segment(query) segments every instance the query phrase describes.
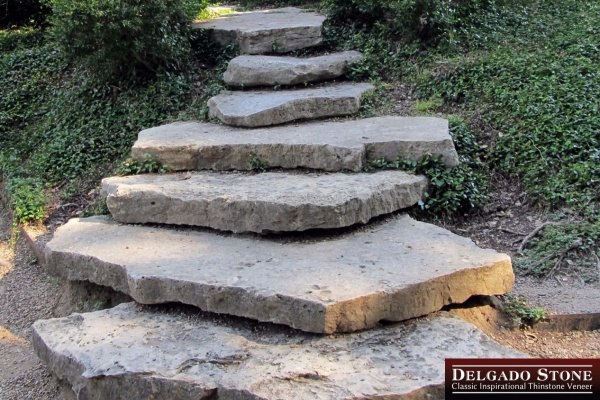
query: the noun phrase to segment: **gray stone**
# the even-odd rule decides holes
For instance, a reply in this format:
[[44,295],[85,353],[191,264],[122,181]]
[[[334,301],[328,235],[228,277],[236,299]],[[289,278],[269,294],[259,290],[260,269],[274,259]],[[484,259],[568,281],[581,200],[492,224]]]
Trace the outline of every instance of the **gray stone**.
[[349,51],[317,57],[308,58],[261,56],[240,56],[235,58],[229,63],[228,68],[224,74],[224,80],[229,86],[249,87],[260,86],[291,85],[335,79],[343,75],[348,67],[361,61],[363,57],[361,53],[354,51]]
[[312,12],[308,12],[297,8],[289,7],[277,9],[228,14],[211,20],[193,24],[195,28],[209,30],[214,40],[223,45],[238,44],[241,54],[252,54],[283,53],[319,45],[322,43],[322,28],[325,16]]
[[210,172],[170,175],[144,175],[108,178],[102,181],[103,191],[107,197],[107,205],[114,219],[126,223],[154,223],[199,226],[234,232],[263,232],[302,231],[313,229],[339,228],[367,222],[377,216],[386,214],[414,205],[420,200],[427,185],[427,178],[420,176],[410,175],[400,171],[384,171],[376,174],[305,174],[271,173],[254,174],[232,173],[227,174]]
[[405,215],[384,223],[376,224],[362,231],[313,242],[302,240],[277,241],[248,237],[221,236],[211,232],[181,231],[151,227],[120,225],[102,217],[72,220],[57,230],[53,239],[46,247],[48,270],[69,280],[88,281],[126,293],[140,303],[151,304],[178,302],[196,306],[206,311],[245,317],[261,321],[283,324],[309,332],[325,333],[357,331],[376,326],[379,321],[400,321],[432,313],[451,303],[462,303],[474,295],[500,295],[511,290],[514,280],[510,257],[491,250],[480,249],[472,241],[433,225],[417,222]]
[[141,162],[147,154],[166,164],[174,171],[211,169],[216,170],[250,170],[250,157],[257,157],[267,163],[270,167],[287,169],[304,168],[329,171],[339,171],[343,170],[360,171],[366,166],[367,161],[384,157],[393,161],[398,155],[405,159],[416,160],[427,154],[440,155],[447,166],[457,166],[458,157],[448,130],[448,122],[444,119],[416,117],[381,117],[339,122],[315,122],[298,125],[249,130],[207,123],[191,122],[170,124],[142,131],[133,147],[132,156]]
[[37,322],[33,326],[33,343],[36,353],[59,378],[70,383],[79,400],[99,400],[162,399],[177,400],[206,399],[291,400],[300,399],[329,400],[416,399],[443,398],[444,362],[445,358],[516,358],[525,356],[496,343],[472,325],[456,317],[443,313],[423,319],[358,334],[323,337],[286,331],[277,327],[262,327],[258,330],[246,325],[217,322],[192,313],[175,313],[127,303],[108,310]]
[[225,91],[209,100],[208,104],[210,117],[216,118],[229,125],[250,128],[261,127],[281,124],[297,120],[312,119],[327,117],[351,115],[359,111],[362,96],[367,92],[373,89],[373,85],[366,83],[344,83],[319,88],[273,91]]

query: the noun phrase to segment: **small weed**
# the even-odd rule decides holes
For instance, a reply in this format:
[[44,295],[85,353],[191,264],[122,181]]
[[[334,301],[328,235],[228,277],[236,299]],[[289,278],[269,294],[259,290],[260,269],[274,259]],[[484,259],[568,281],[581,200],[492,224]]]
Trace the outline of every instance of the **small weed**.
[[281,48],[277,40],[278,39],[273,39],[272,44],[272,51],[273,53],[277,53],[279,52]]
[[40,180],[33,178],[13,178],[8,181],[7,190],[9,199],[9,203],[14,212],[15,223],[21,223],[38,222],[42,220],[45,214],[46,198],[42,184]]
[[117,174],[122,176],[143,174],[150,173],[156,173],[163,174],[169,172],[169,168],[163,164],[159,161],[154,159],[150,154],[145,154],[143,160],[139,161],[129,158],[124,161],[117,170]]
[[386,114],[390,112],[392,108],[392,101],[387,86],[380,82],[374,83],[375,89],[368,92],[363,95],[361,100],[361,104],[359,112],[359,116],[362,118],[367,118]]
[[91,298],[87,299],[76,304],[74,312],[80,313],[84,313],[98,311],[105,309],[109,307],[109,301],[104,299],[95,298]]
[[209,6],[201,11],[196,17],[196,21],[204,21],[213,19],[222,16],[234,14],[236,12],[233,8],[229,7],[221,6]]
[[251,154],[249,161],[249,166],[252,171],[261,172],[262,172],[266,171],[269,167],[268,163],[255,154]]
[[429,113],[438,109],[443,105],[443,101],[441,98],[433,96],[426,100],[420,100],[416,102],[415,108],[417,112],[422,113]]
[[504,312],[512,321],[517,326],[523,327],[534,325],[545,317],[545,313],[544,309],[529,306],[523,299],[508,295],[503,297]]
[[83,217],[89,217],[99,215],[109,215],[109,210],[106,201],[106,199],[100,196],[93,202],[87,206],[83,213]]

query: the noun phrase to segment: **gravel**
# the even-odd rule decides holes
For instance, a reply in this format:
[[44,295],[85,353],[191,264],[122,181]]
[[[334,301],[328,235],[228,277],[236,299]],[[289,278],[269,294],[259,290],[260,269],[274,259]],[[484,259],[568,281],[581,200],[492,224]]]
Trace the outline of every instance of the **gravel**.
[[30,344],[31,324],[37,319],[53,317],[52,311],[60,296],[60,285],[45,273],[41,267],[34,263],[34,259],[23,239],[19,239],[14,246],[11,239],[12,226],[9,214],[0,203],[0,360],[2,360],[0,368],[0,400],[50,400],[64,398],[60,395],[59,385],[34,354]]

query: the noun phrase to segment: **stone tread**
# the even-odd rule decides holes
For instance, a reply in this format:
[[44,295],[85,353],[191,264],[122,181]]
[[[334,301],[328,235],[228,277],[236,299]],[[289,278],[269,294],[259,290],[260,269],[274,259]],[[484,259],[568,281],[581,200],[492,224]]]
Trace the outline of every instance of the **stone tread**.
[[260,174],[207,172],[163,175],[143,175],[107,178],[102,181],[102,190],[107,199],[107,205],[114,219],[126,223],[152,223],[199,226],[234,232],[285,232],[337,228],[366,223],[376,216],[387,214],[414,205],[421,199],[427,184],[427,178],[398,171],[383,171],[371,174],[340,174],[264,173]]
[[319,46],[322,42],[322,28],[326,17],[318,13],[306,11],[293,7],[247,12],[239,12],[226,15],[207,21],[194,23],[194,28],[206,29],[211,33],[214,40],[223,45],[235,43],[239,46],[240,53],[245,54],[283,53],[310,47]]
[[131,153],[134,159],[142,161],[147,154],[167,165],[174,171],[197,170],[251,170],[250,159],[257,156],[271,167],[288,169],[303,168],[336,172],[343,170],[360,171],[367,165],[367,161],[382,158],[394,161],[398,155],[407,160],[418,160],[426,154],[440,155],[447,166],[458,166],[458,157],[449,130],[447,120],[428,117],[380,117],[336,122],[316,122],[251,130],[198,122],[175,123],[141,131]]
[[215,118],[228,125],[241,127],[252,128],[283,124],[292,121],[352,115],[359,112],[362,96],[366,93],[374,89],[373,85],[366,83],[341,83],[328,86],[302,89],[271,91],[226,91],[208,100],[209,116]]
[[295,85],[334,79],[344,75],[348,67],[359,62],[363,59],[362,54],[356,51],[348,51],[316,57],[304,58],[291,57],[259,56],[244,55],[231,60],[224,74],[224,80],[227,85],[241,87],[288,85]]
[[48,270],[69,280],[88,281],[128,294],[139,303],[150,304],[177,302],[193,305],[207,311],[287,325],[304,331],[320,333],[349,332],[375,327],[380,320],[400,321],[432,313],[451,303],[462,303],[473,295],[499,295],[510,291],[514,282],[510,257],[491,250],[480,249],[471,240],[457,236],[439,227],[415,221],[407,216],[399,216],[387,222],[374,225],[365,230],[318,242],[300,241],[281,242],[250,237],[220,236],[211,232],[179,231],[158,228],[117,224],[106,218],[74,219],[58,229],[46,248]]
[[192,313],[176,313],[127,303],[109,310],[35,322],[33,330],[33,345],[37,354],[59,378],[70,383],[79,399],[91,400],[168,399],[173,400],[214,399],[294,400],[298,399],[335,400],[410,399],[443,398],[444,362],[445,358],[516,358],[525,356],[494,342],[471,324],[445,313],[360,334],[321,337],[305,334],[296,334],[269,327],[253,330],[251,326],[214,321]]

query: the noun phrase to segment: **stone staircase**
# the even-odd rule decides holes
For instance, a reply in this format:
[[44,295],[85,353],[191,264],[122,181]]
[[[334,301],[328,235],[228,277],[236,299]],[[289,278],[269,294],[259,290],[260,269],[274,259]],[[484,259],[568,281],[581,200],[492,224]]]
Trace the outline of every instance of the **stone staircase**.
[[[74,219],[58,229],[46,248],[48,271],[71,281],[87,281],[128,294],[137,302],[102,311],[36,322],[32,339],[38,355],[58,377],[69,383],[78,399],[410,399],[443,398],[444,358],[515,357],[520,354],[496,344],[467,322],[440,311],[446,305],[464,302],[474,295],[502,295],[511,289],[514,279],[510,258],[438,227],[395,213],[418,202],[426,189],[426,178],[398,171],[362,172],[370,159],[400,157],[416,160],[427,154],[439,155],[449,167],[459,164],[445,119],[388,117],[343,121],[323,121],[268,127],[293,121],[354,114],[370,84],[324,83],[314,88],[224,92],[209,101],[211,115],[228,125],[192,122],[171,124],[142,131],[131,154],[142,161],[148,154],[172,168],[171,174],[105,178],[101,186],[112,216]],[[291,8],[236,14],[199,24],[221,43],[236,42],[244,54],[282,53],[320,44],[323,16]],[[232,88],[305,84],[341,78],[347,65],[362,59],[358,52],[347,52],[306,59],[245,54],[232,60],[224,78]],[[247,172],[258,164],[271,172]]]

